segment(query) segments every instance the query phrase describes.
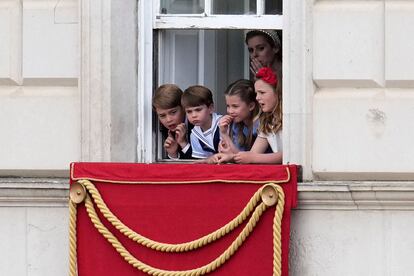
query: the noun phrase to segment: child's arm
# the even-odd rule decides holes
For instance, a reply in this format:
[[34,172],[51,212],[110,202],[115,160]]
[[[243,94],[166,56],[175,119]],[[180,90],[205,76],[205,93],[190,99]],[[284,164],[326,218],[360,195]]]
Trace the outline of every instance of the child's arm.
[[167,152],[169,158],[174,159],[179,158],[178,153],[178,144],[174,137],[173,136],[173,135],[170,130],[168,133],[168,137],[166,139],[164,143],[164,148]]
[[181,146],[179,147],[184,148],[189,144],[187,138],[187,129],[184,123],[180,123],[175,129],[175,136],[177,143]]
[[270,153],[264,153],[244,152],[240,152],[236,154],[235,153],[234,160],[236,163],[247,164],[255,164],[253,163],[260,164],[281,164],[283,155],[282,152]]
[[229,131],[231,131],[230,126],[232,121],[232,117],[228,115],[223,115],[225,116],[221,117],[219,122],[220,136],[221,141],[219,145],[219,152],[230,153],[235,153],[239,152],[239,150],[234,144],[232,140],[229,135]]
[[254,145],[252,147],[251,151],[236,153],[233,160],[237,163],[242,163],[246,164],[251,163],[259,163],[282,164],[283,152],[269,153],[264,153],[269,145],[267,139],[263,137],[258,136],[255,141]]
[[206,158],[196,160],[195,162],[194,160],[194,163],[201,164],[218,164],[219,162],[218,155],[219,157],[220,153],[216,154],[215,154]]
[[192,159],[192,152],[191,145],[187,139],[188,135],[188,133],[187,135],[188,130],[185,123],[181,123],[176,127],[175,132],[175,138],[181,149],[179,158],[182,159]]

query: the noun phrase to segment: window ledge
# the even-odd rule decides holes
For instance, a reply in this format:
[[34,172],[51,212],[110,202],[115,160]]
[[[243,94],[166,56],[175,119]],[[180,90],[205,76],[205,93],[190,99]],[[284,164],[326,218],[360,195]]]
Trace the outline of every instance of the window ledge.
[[377,181],[364,181],[344,182],[340,181],[320,182],[298,183],[298,209],[329,209],[352,210],[414,210],[414,181],[401,181],[391,182],[385,181],[381,182]]
[[[369,182],[357,181],[353,182],[337,181],[324,182],[320,181],[304,183],[298,183],[298,205],[297,209],[302,210],[380,210],[414,210],[414,181],[394,182]],[[0,207],[10,206],[11,207],[67,207],[69,192],[69,179],[65,178],[0,178]]]
[[0,207],[8,206],[13,207],[66,207],[68,202],[69,194],[69,179],[65,178],[0,178]]

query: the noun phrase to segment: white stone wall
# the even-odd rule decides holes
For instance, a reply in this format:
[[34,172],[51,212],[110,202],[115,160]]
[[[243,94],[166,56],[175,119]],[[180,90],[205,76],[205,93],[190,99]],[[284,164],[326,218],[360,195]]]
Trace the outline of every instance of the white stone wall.
[[69,213],[67,205],[68,189],[68,179],[47,179],[43,180],[33,179],[2,178],[0,188],[0,275],[17,276],[45,276],[68,275],[69,268],[68,255],[69,257],[68,237]]
[[68,259],[68,224],[67,207],[52,208],[34,207],[10,207],[6,208],[0,207],[0,232],[2,236],[0,240],[1,249],[0,272],[3,275],[14,275],[18,276],[29,275],[36,275],[40,276],[45,275],[68,275],[68,270],[69,266]]
[[384,179],[396,179],[405,180],[414,178],[414,148],[410,145],[414,138],[414,132],[410,126],[414,118],[414,50],[414,37],[410,34],[414,32],[414,2],[410,1],[315,1],[313,9],[313,79],[316,86],[313,104],[313,150],[312,167],[317,179],[369,179],[373,180]]
[[79,43],[78,6],[76,0],[47,0],[43,1],[35,0],[1,0],[0,5],[0,126],[2,130],[0,140],[0,175],[11,175],[18,171],[20,175],[24,171],[55,171],[67,170],[69,162],[80,159],[80,97],[78,89],[79,63]]
[[293,212],[291,245],[290,264],[291,276],[341,276],[345,275],[360,276],[386,276],[390,275],[401,276],[411,276],[414,266],[411,258],[414,246],[414,240],[409,229],[413,228],[414,224],[410,218],[414,215],[414,211],[398,211],[348,210],[302,210]]

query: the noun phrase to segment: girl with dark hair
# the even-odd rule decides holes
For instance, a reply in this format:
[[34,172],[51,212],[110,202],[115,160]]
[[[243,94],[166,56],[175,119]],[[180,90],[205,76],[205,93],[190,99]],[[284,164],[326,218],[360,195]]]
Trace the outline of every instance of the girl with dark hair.
[[241,79],[229,85],[225,92],[225,96],[227,109],[227,114],[221,118],[219,124],[221,141],[220,146],[220,152],[235,153],[242,151],[246,151],[250,150],[257,136],[257,130],[259,123],[258,117],[259,111],[259,106],[256,100],[256,94],[254,90],[254,84],[251,80]]
[[[218,163],[230,162],[241,163],[274,163],[278,164],[282,163],[283,152],[282,139],[282,97],[281,82],[269,67],[262,67],[256,75],[257,80],[254,85],[256,93],[256,100],[258,101],[261,111],[258,135],[250,151],[241,151],[237,153],[220,153],[215,155],[215,159],[211,162]],[[266,149],[270,146],[273,152],[271,153],[266,153]]]

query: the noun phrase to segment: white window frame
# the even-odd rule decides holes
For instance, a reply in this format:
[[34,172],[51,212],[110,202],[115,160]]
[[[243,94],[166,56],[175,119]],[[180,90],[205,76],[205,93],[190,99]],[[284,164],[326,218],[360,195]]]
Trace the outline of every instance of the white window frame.
[[201,14],[178,15],[174,14],[159,14],[159,1],[138,1],[138,8],[138,125],[138,142],[137,149],[139,162],[154,163],[156,156],[152,131],[147,131],[153,129],[151,103],[153,87],[153,29],[160,29],[282,29],[284,33],[283,38],[283,64],[284,130],[283,134],[284,144],[284,163],[295,163],[303,166],[303,176],[305,180],[312,180],[311,162],[311,134],[312,97],[314,89],[311,70],[312,58],[312,33],[306,31],[306,24],[312,14],[312,3],[299,0],[283,0],[283,15],[263,15],[264,0],[257,0],[257,6],[259,13],[255,15],[212,15],[210,9],[211,0],[205,0],[205,12]]

